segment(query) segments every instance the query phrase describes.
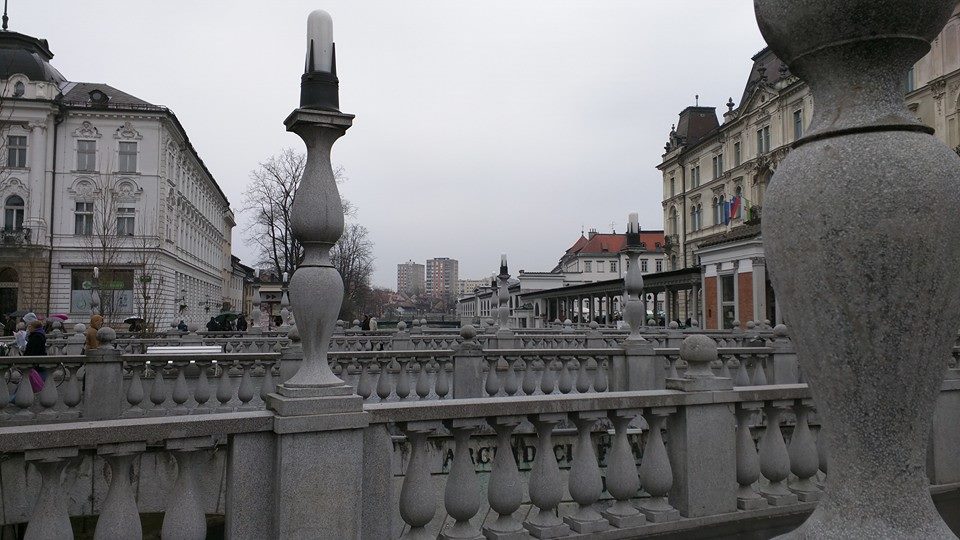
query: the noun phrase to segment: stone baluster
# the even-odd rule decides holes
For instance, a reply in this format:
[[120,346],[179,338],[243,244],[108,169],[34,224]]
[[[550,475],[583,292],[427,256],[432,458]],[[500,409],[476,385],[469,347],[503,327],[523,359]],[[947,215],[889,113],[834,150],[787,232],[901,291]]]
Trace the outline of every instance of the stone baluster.
[[521,386],[522,393],[527,396],[534,395],[538,387],[537,372],[541,372],[542,377],[542,369],[539,369],[540,364],[539,360],[534,357],[525,357],[520,359],[523,364],[524,368]]
[[592,427],[598,420],[607,416],[603,411],[571,413],[571,421],[576,425],[578,433],[577,441],[574,451],[574,458],[568,478],[570,494],[578,506],[574,514],[565,518],[565,522],[576,532],[584,534],[599,532],[609,528],[609,524],[593,507],[603,491],[603,482],[592,439]]
[[470,454],[470,436],[482,424],[482,420],[466,419],[444,420],[444,425],[453,435],[455,444],[453,462],[446,483],[444,494],[444,503],[447,514],[456,521],[452,526],[442,531],[438,538],[442,540],[466,539],[473,540],[481,537],[479,528],[471,524],[470,520],[476,515],[482,502],[482,496],[478,479]]
[[415,391],[418,397],[422,400],[426,399],[430,394],[431,390],[431,382],[430,384],[432,362],[429,356],[423,362],[419,362],[415,359],[416,365],[415,365],[417,373],[415,388]]
[[550,395],[556,390],[558,378],[558,373],[561,368],[559,360],[555,358],[551,359],[548,357],[544,361],[544,367],[540,382],[541,392],[545,395]]
[[608,362],[606,359],[596,359],[596,370],[593,382],[593,388],[595,392],[606,392],[609,386],[609,382],[607,374]]
[[737,507],[742,510],[751,510],[767,506],[767,500],[759,495],[754,487],[760,476],[760,464],[755,443],[750,430],[752,417],[762,408],[762,404],[745,402],[738,404],[736,409],[737,429],[737,459],[736,463],[737,481],[739,485],[737,496]]
[[409,373],[410,367],[409,359],[395,358],[393,365],[397,366],[398,372],[396,380],[395,393],[401,401],[406,399],[410,394],[411,389]]
[[245,361],[240,363],[240,367],[242,370],[241,380],[237,392],[237,396],[240,402],[239,410],[249,410],[257,407],[250,404],[255,395],[255,389],[252,381],[250,371],[254,364],[250,361]]
[[501,388],[501,383],[497,374],[500,357],[498,356],[492,356],[488,361],[489,370],[488,368],[485,384],[485,391],[488,396],[493,397],[499,393]]
[[400,538],[405,539],[423,539],[432,538],[427,532],[425,528],[433,518],[436,510],[436,492],[430,469],[430,448],[426,440],[436,427],[430,422],[409,422],[399,426],[407,437],[411,447],[410,457],[406,469],[399,499],[400,517],[411,527]]
[[752,362],[754,366],[754,374],[752,382],[753,386],[763,386],[767,385],[767,380],[765,368],[766,356],[761,354],[751,355]]
[[54,370],[48,368],[48,376],[37,396],[37,401],[43,409],[38,416],[38,420],[42,421],[46,418],[52,418],[56,416],[55,407],[59,401],[59,397],[57,389],[57,385],[54,380]]
[[63,488],[62,481],[63,472],[73,458],[78,456],[78,447],[62,447],[37,450],[28,450],[24,455],[25,462],[33,464],[40,476],[41,482],[39,494],[23,536],[24,540],[73,539],[73,532],[68,513],[67,503],[68,497]]
[[790,456],[780,428],[781,413],[793,404],[788,400],[779,400],[766,403],[764,409],[767,421],[766,429],[760,443],[760,467],[762,475],[770,482],[761,489],[761,493],[767,500],[770,505],[775,506],[794,504],[798,502],[798,497],[788,489],[786,481],[790,473]]
[[483,532],[486,538],[493,540],[517,540],[527,537],[522,525],[513,515],[521,506],[523,499],[522,484],[511,442],[513,430],[524,420],[521,416],[488,417],[488,423],[497,433],[496,451],[489,479],[487,490],[489,506],[497,514],[497,518],[484,527]]
[[373,391],[370,372],[371,366],[376,360],[375,359],[368,362],[359,361],[359,368],[360,372],[357,387],[357,394],[365,400],[371,396]]
[[14,403],[20,410],[17,414],[18,419],[25,419],[33,415],[28,409],[34,405],[35,395],[29,379],[29,371],[14,365],[13,368],[17,370],[20,377],[14,399]]
[[261,365],[263,369],[263,376],[259,396],[264,403],[266,403],[268,395],[276,391],[276,385],[273,378],[273,371],[274,363],[268,360],[262,362]]
[[124,414],[127,415],[141,415],[145,412],[141,405],[145,397],[140,375],[143,366],[130,364],[131,377],[126,394],[126,399],[130,407]]
[[656,523],[679,520],[679,512],[669,504],[667,496],[673,485],[673,472],[661,432],[664,428],[668,416],[676,412],[676,407],[655,407],[646,410],[645,418],[649,427],[641,465],[639,472],[642,488],[651,496],[639,504],[639,509],[649,521]]
[[168,502],[161,528],[161,540],[195,539],[200,540],[206,538],[207,527],[201,490],[198,484],[199,466],[209,458],[207,449],[213,446],[211,437],[191,437],[166,441],[166,449],[173,454],[177,462],[177,480],[168,495]]
[[813,409],[813,400],[799,400],[794,407],[797,419],[788,449],[791,471],[797,478],[790,484],[789,489],[797,495],[800,501],[807,502],[819,501],[822,493],[813,482],[819,467],[817,446],[809,426],[809,417]]
[[589,365],[590,357],[578,357],[579,366],[576,381],[576,391],[581,394],[589,392],[591,388],[591,384],[589,372]]
[[[881,2],[826,0],[799,2],[758,0],[754,3],[759,26],[773,53],[809,86],[815,106],[809,128],[782,161],[764,196],[763,244],[777,301],[791,329],[796,351],[827,427],[823,433],[832,464],[824,501],[796,533],[800,537],[946,538],[953,535],[932,502],[925,472],[930,423],[944,373],[946,356],[960,326],[960,275],[955,268],[960,255],[960,230],[943,217],[960,215],[960,195],[956,183],[960,170],[960,158],[904,105],[903,74],[926,54],[957,6],[954,0],[892,0]],[[898,199],[897,213],[889,212],[892,193],[910,194]]]
[[78,377],[78,371],[80,366],[69,367],[69,378],[66,383],[63,399],[64,404],[71,409],[73,409],[81,403],[82,397],[82,392]]
[[211,396],[211,392],[207,374],[210,364],[204,362],[196,361],[195,365],[198,371],[198,376],[194,390],[194,399],[197,403],[197,407],[193,412],[208,412],[206,405]]
[[438,367],[435,391],[439,399],[443,399],[450,394],[450,378],[449,373],[453,368],[452,362],[448,361],[439,365]]
[[747,355],[737,355],[738,368],[736,376],[734,380],[734,385],[740,387],[750,386],[751,382],[748,370]]
[[165,414],[163,406],[167,398],[167,390],[163,375],[163,371],[167,364],[167,360],[163,360],[151,363],[154,375],[153,382],[151,385],[150,400],[153,406],[149,413],[156,415]]
[[821,480],[821,487],[825,487],[828,465],[828,461],[827,446],[822,425],[818,431],[817,439],[818,461],[818,466],[823,476]]
[[218,361],[217,364],[221,371],[217,387],[215,396],[220,404],[218,412],[227,412],[231,410],[227,404],[232,400],[234,392],[232,382],[230,378],[231,361]]
[[608,415],[615,428],[615,434],[607,463],[606,478],[607,491],[614,497],[615,501],[609,508],[601,513],[609,523],[618,528],[629,528],[642,525],[646,520],[645,516],[633,505],[632,500],[637,494],[640,483],[636,459],[627,436],[628,425],[642,412],[638,409],[621,409],[609,411]]
[[186,382],[184,370],[189,366],[189,362],[178,361],[173,364],[177,372],[177,377],[173,389],[171,397],[176,406],[170,412],[174,414],[186,414],[188,411],[185,405],[189,398],[189,389]]
[[524,526],[532,536],[539,538],[553,538],[570,534],[570,528],[555,512],[563,497],[563,487],[558,463],[553,449],[552,432],[556,425],[565,419],[565,414],[534,414],[528,418],[537,431],[537,447],[535,460],[529,476],[529,493],[531,502],[537,509],[536,513],[532,512]]
[[[520,390],[520,381],[516,373],[518,358],[514,357],[504,357],[507,364],[507,370],[503,385],[504,392],[509,396],[514,396]],[[508,308],[500,308],[503,309],[510,309]]]
[[571,373],[571,364],[576,361],[574,357],[559,357],[558,359],[561,363],[561,367],[557,383],[557,387],[560,393],[564,394],[568,394],[574,389],[574,379]]
[[391,382],[391,376],[388,368],[393,361],[392,359],[385,362],[378,362],[377,366],[376,366],[379,373],[376,390],[377,394],[381,401],[386,401],[393,392],[393,386]]
[[130,443],[109,444],[98,446],[96,453],[105,459],[110,471],[109,487],[97,520],[94,536],[94,540],[122,540],[142,538],[142,529],[135,490],[131,482],[132,464],[146,449],[145,442],[132,442]]

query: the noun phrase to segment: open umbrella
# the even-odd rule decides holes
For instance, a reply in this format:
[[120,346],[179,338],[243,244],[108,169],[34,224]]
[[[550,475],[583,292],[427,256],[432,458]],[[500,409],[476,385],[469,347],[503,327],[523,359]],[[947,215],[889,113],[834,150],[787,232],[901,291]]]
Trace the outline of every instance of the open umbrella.
[[65,321],[69,319],[69,315],[65,314],[53,314],[49,316],[49,318],[54,319],[58,319],[62,321]]
[[126,324],[130,324],[136,322],[144,322],[144,319],[139,317],[130,317],[122,321]]
[[222,324],[225,322],[230,322],[238,318],[238,313],[234,312],[222,312],[215,317],[215,319],[218,323]]
[[18,311],[9,312],[8,315],[9,316],[20,318],[30,312],[29,310],[16,310]]

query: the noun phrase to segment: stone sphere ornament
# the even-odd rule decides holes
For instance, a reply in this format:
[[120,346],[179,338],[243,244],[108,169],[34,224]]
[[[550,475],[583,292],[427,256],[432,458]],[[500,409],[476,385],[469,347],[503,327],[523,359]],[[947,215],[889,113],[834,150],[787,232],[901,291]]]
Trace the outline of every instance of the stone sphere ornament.
[[901,83],[904,73],[926,53],[954,10],[955,0],[754,0],[758,24],[771,49],[809,86],[815,106],[808,130],[779,165],[765,193],[762,232],[770,276],[823,425],[821,436],[830,460],[824,495],[813,514],[787,538],[954,538],[933,504],[925,471],[927,446],[933,411],[960,319],[960,230],[949,216],[960,216],[960,159],[905,107]]

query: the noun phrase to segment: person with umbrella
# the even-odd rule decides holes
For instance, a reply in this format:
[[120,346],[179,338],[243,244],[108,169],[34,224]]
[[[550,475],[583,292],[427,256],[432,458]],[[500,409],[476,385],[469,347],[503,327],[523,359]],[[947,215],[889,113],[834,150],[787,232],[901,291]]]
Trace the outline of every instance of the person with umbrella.
[[140,332],[144,330],[144,319],[137,317],[130,317],[123,322],[129,324],[128,331],[132,333]]
[[239,331],[244,332],[248,329],[248,325],[244,315],[242,313],[237,317],[236,328]]
[[215,317],[211,317],[209,321],[206,325],[207,331],[210,332],[220,331],[222,329]]

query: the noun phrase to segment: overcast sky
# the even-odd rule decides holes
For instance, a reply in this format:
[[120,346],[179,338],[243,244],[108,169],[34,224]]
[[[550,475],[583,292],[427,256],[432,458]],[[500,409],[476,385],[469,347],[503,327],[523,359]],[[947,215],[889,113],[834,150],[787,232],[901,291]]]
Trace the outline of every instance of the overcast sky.
[[[749,0],[518,1],[385,1],[361,0],[295,1],[114,1],[10,0],[10,29],[50,40],[54,65],[71,81],[105,82],[135,96],[173,109],[235,209],[255,165],[286,147],[303,148],[300,138],[285,132],[282,120],[298,105],[308,12],[321,7],[333,15],[342,111],[356,114],[355,124],[334,147],[333,162],[344,167],[349,179],[340,189],[358,208],[357,219],[370,230],[376,258],[375,284],[395,288],[397,263],[443,256],[460,260],[460,278],[476,278],[496,271],[502,251],[509,255],[511,270],[548,271],[585,228],[623,231],[628,212],[638,211],[643,229],[662,229],[662,177],[657,169],[669,129],[680,110],[700,95],[700,103],[724,109],[728,96],[738,100],[750,68],[750,57],[763,47]],[[250,264],[255,256],[243,243],[243,214],[234,233],[234,253]]]

